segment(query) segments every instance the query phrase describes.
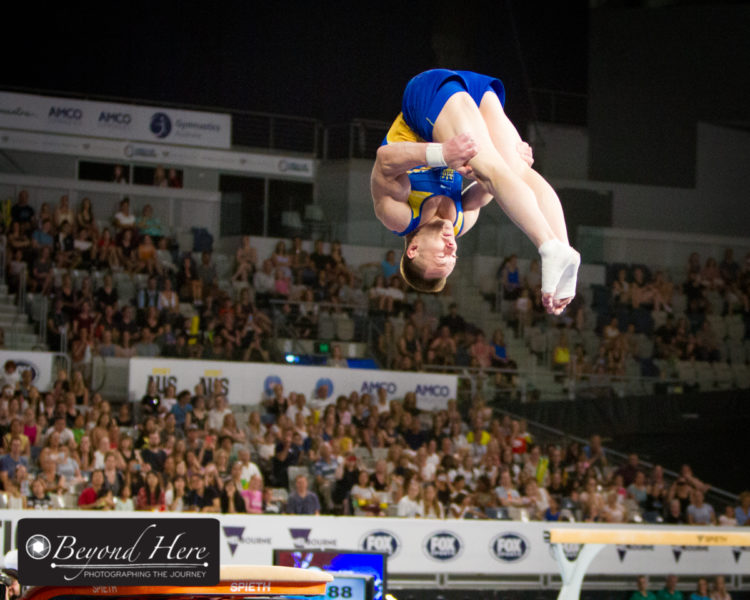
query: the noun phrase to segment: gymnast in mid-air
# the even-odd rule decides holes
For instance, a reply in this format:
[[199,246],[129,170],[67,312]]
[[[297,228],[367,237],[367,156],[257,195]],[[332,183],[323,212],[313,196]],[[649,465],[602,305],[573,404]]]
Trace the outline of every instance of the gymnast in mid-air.
[[[539,251],[542,261],[542,299],[547,312],[560,315],[575,295],[580,256],[569,244],[563,211],[556,193],[546,180],[531,167],[533,159],[530,147],[522,141],[516,129],[504,113],[505,92],[501,80],[471,72],[434,69],[417,75],[406,85],[401,110],[378,151],[371,177],[371,189],[376,216],[389,229],[406,240],[401,262],[401,272],[406,282],[418,291],[432,293],[442,290],[456,263],[457,239],[475,224],[481,208],[494,198],[511,220],[524,232]],[[475,180],[466,187],[464,179]]]

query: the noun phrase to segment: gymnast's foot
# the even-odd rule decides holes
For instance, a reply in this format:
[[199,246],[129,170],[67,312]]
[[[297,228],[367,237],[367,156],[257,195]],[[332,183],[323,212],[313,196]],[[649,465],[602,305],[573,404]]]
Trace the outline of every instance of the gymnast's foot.
[[542,259],[542,301],[548,313],[559,315],[575,296],[578,269],[580,264],[580,254],[567,244],[555,239],[547,241],[538,248]]

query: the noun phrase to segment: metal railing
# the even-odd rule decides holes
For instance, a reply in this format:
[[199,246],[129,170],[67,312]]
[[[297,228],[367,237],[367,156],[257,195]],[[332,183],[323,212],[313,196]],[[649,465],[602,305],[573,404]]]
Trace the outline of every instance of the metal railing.
[[[583,445],[589,444],[589,440],[577,436],[529,419],[525,416],[520,415],[501,407],[493,407],[493,411],[509,416],[514,419],[523,419],[532,428],[542,432],[548,436],[576,442]],[[707,495],[719,499],[721,503],[734,502],[738,502],[740,496],[726,490],[711,485]],[[616,458],[619,463],[624,464],[628,460],[628,455],[610,448],[604,447],[604,451],[607,456]],[[667,479],[675,480],[679,478],[680,474],[676,472],[662,467],[662,468]],[[647,461],[639,460],[639,466],[648,469],[652,469],[657,465]]]

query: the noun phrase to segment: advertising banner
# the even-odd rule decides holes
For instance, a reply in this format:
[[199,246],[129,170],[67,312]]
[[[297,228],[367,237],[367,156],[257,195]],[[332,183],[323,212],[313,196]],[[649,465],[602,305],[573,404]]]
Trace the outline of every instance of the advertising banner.
[[[552,527],[608,527],[600,524],[566,525],[537,522],[486,520],[450,520],[355,517],[254,515],[216,515],[220,522],[220,542],[221,564],[271,564],[273,549],[306,549],[321,548],[346,551],[359,550],[382,552],[389,555],[387,569],[389,576],[444,574],[473,574],[507,576],[520,575],[559,575],[559,567],[544,534]],[[696,546],[627,546],[607,545],[597,556],[587,571],[591,575],[623,576],[628,579],[640,574],[657,576],[678,575],[747,574],[750,570],[750,547]],[[108,518],[106,514],[77,511],[36,511],[33,518]],[[4,538],[8,541],[16,539],[16,522],[30,512],[8,510],[3,516]],[[636,528],[640,530],[677,530],[675,526],[650,526],[620,525],[619,528]],[[567,545],[564,551],[569,560],[575,560],[581,546]],[[159,518],[189,518],[191,513],[160,513]],[[117,512],[117,517],[143,518],[144,513]]]
[[191,147],[132,141],[83,137],[79,138],[59,134],[3,129],[0,138],[0,149],[51,153],[127,162],[134,161],[144,163],[204,167],[260,175],[305,180],[311,180],[315,172],[315,163],[313,159],[283,155],[245,152],[207,148]]
[[247,405],[258,405],[265,394],[270,395],[274,385],[281,384],[286,392],[293,391],[305,394],[312,406],[320,406],[333,402],[338,395],[348,395],[353,391],[375,395],[379,387],[387,390],[389,400],[403,397],[406,392],[412,391],[416,393],[418,406],[424,410],[446,408],[448,400],[456,398],[457,380],[455,376],[424,373],[361,369],[334,368],[314,366],[296,366],[262,363],[248,363],[149,358],[135,358],[130,360],[129,379],[129,393],[132,401],[138,400],[145,394],[150,381],[155,380],[160,391],[164,391],[169,384],[174,385],[178,392],[184,389],[192,391],[197,384],[202,383],[208,394],[219,392],[226,394],[230,404]]
[[47,352],[15,351],[11,350],[2,350],[0,353],[0,369],[7,361],[11,360],[15,362],[19,374],[27,370],[32,371],[32,384],[41,391],[45,391],[49,389],[54,382],[57,373],[53,373],[55,354]]
[[229,148],[231,144],[231,115],[224,114],[112,103],[4,92],[0,92],[0,127],[4,128],[47,132],[89,137],[167,143],[190,146]]

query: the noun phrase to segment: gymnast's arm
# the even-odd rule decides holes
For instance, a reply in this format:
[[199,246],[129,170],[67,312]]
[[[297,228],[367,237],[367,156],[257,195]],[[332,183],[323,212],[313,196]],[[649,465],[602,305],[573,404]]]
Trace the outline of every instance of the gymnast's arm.
[[[378,150],[375,164],[371,176],[371,191],[376,215],[387,228],[394,230],[401,230],[407,226],[411,217],[411,210],[407,203],[411,187],[406,172],[413,168],[426,165],[428,161],[426,154],[429,144],[414,142],[398,142],[381,146]],[[444,161],[450,168],[460,168],[477,153],[476,143],[466,134],[461,134],[440,145]]]

